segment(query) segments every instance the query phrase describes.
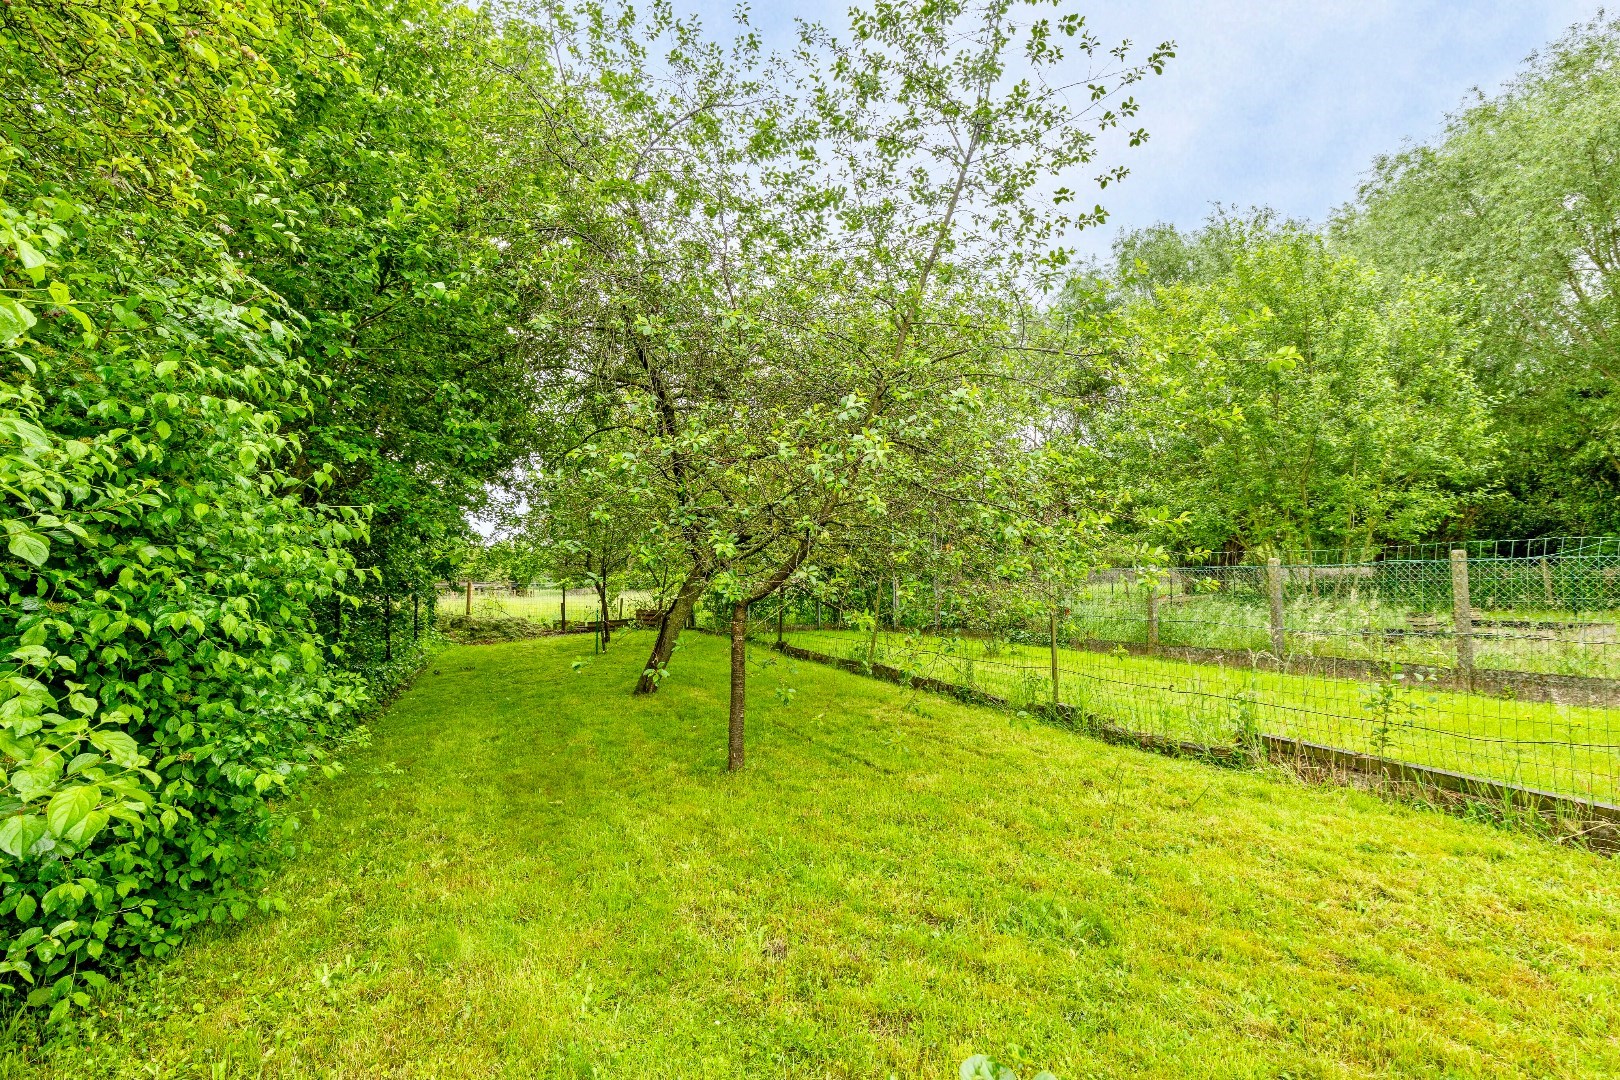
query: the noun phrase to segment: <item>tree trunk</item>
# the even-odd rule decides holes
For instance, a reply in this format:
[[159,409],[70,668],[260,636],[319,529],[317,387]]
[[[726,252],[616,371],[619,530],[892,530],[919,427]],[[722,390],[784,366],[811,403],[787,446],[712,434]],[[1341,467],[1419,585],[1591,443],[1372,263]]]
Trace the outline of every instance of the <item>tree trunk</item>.
[[695,610],[695,605],[706,583],[698,571],[693,570],[682,584],[681,588],[660,621],[659,632],[649,659],[635,688],[635,694],[648,694],[657,691],[658,675],[668,663],[680,634],[687,626]]
[[744,766],[744,721],[745,717],[747,601],[740,601],[734,605],[730,626],[730,705],[728,735],[728,771],[738,771]]

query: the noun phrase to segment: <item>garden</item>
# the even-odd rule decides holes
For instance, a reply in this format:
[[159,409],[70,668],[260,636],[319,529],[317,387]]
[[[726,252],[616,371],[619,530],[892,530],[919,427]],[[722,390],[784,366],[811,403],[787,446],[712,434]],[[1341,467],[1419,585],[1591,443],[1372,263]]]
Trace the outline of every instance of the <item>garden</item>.
[[1620,474],[1610,361],[1620,332],[1612,194],[1620,180],[1620,22],[1601,15],[1540,46],[1509,83],[1458,108],[1429,142],[1379,157],[1326,220],[1218,206],[1202,224],[1119,228],[1106,258],[1085,251],[1163,117],[1138,97],[1178,63],[1178,43],[1108,38],[1069,0],[872,2],[817,21],[587,1],[16,0],[0,21],[0,804],[0,1077],[785,1076],[1070,1080],[1091,1076],[1597,1075],[1614,1072],[1620,826]]

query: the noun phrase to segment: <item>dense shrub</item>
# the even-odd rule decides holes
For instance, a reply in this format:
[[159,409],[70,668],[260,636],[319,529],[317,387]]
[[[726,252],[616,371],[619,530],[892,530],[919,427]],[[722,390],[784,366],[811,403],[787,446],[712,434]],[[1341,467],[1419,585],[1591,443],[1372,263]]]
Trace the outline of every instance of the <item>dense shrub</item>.
[[333,469],[307,463],[295,428],[324,384],[298,356],[297,318],[243,266],[205,202],[211,191],[267,187],[279,176],[273,121],[285,108],[278,67],[338,70],[342,50],[298,4],[189,2],[136,9],[94,2],[75,6],[30,2],[8,6],[0,41],[8,105],[0,145],[7,169],[0,181],[0,517],[7,535],[0,570],[0,986],[62,1013],[103,978],[96,970],[133,955],[163,955],[189,925],[242,916],[255,905],[263,854],[294,827],[281,797],[349,732],[367,687],[318,632],[315,614],[345,602],[361,576],[349,547],[366,536],[364,512],[321,504]]

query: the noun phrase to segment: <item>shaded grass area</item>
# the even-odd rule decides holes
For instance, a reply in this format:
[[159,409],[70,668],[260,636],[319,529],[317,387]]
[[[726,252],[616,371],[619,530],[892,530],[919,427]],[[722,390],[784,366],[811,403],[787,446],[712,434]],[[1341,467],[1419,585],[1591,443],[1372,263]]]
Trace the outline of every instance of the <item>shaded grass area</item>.
[[1342,790],[1158,757],[756,650],[747,770],[725,774],[725,643],[692,634],[656,699],[628,697],[648,639],[640,634],[593,661],[589,639],[562,638],[448,650],[378,724],[374,744],[314,796],[313,854],[285,869],[274,888],[291,910],[198,940],[100,1002],[71,1042],[9,1050],[0,1077],[947,1077],[974,1051],[1061,1077],[1592,1076],[1620,1072],[1620,895],[1613,865],[1597,856]]
[[[1440,690],[1410,681],[1363,681],[1060,648],[1060,701],[1128,729],[1213,745],[1231,745],[1253,730],[1570,795],[1614,803],[1620,778],[1620,709],[1514,700]],[[880,633],[875,654],[876,661],[1030,705],[1051,701],[1050,653],[1046,648],[978,639]],[[837,657],[865,660],[869,635],[855,630],[793,630],[786,636],[790,644]]]

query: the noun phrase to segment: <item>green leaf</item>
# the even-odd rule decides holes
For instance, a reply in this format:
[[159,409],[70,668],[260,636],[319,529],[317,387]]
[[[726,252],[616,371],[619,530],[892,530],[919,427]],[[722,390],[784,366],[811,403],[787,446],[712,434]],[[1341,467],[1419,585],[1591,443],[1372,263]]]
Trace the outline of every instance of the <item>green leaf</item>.
[[9,344],[24,334],[36,324],[37,320],[29,309],[14,299],[7,297],[0,297],[0,344]]
[[57,792],[51,799],[47,807],[46,820],[51,832],[58,836],[64,836],[84,822],[99,800],[100,790],[96,785],[77,785]]
[[96,329],[94,324],[87,314],[75,305],[63,305],[62,310],[66,311],[78,321],[82,329],[88,334],[95,335]]
[[49,260],[31,244],[27,241],[19,237],[16,241],[16,249],[19,257],[25,269],[33,270],[47,265]]
[[18,859],[22,859],[46,831],[46,821],[37,814],[8,817],[0,826],[0,850]]
[[128,768],[138,767],[142,759],[137,742],[129,735],[122,731],[101,729],[91,733],[90,740],[93,745],[107,754],[116,764]]
[[64,834],[64,838],[76,847],[83,848],[108,824],[109,816],[107,812],[102,810],[92,810],[76,823]]
[[[15,910],[16,917],[21,921],[26,923],[31,919],[37,909],[37,902],[31,894],[25,894],[20,898]],[[4,829],[0,829],[1,834]]]
[[7,546],[10,553],[36,566],[43,566],[49,555],[49,541],[41,534],[30,532],[22,532],[11,535]]

